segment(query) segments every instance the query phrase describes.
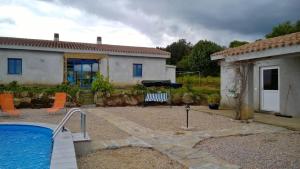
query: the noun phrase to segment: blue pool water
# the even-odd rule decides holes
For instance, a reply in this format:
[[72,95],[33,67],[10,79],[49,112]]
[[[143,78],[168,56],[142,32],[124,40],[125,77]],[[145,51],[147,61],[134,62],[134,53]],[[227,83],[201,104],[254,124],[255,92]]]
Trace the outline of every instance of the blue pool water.
[[52,130],[48,128],[41,127],[28,125],[12,125],[0,124],[0,169],[50,169],[50,164],[52,149]]

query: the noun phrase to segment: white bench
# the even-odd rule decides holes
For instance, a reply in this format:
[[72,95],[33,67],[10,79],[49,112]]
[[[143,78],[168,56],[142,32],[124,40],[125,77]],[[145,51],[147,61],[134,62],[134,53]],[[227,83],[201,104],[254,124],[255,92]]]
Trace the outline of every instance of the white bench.
[[168,93],[147,93],[145,97],[145,102],[167,102],[169,97]]

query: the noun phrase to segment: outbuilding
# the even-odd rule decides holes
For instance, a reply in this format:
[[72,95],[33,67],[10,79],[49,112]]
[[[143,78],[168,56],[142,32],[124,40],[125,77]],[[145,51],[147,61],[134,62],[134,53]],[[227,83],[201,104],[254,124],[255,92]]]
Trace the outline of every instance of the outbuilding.
[[248,111],[270,112],[274,112],[289,116],[300,116],[300,32],[290,34],[273,38],[261,40],[234,48],[230,48],[223,51],[218,52],[211,55],[211,59],[219,61],[221,68],[221,105],[224,107],[228,107],[232,108],[236,107],[236,100],[238,95],[243,92],[244,109]]

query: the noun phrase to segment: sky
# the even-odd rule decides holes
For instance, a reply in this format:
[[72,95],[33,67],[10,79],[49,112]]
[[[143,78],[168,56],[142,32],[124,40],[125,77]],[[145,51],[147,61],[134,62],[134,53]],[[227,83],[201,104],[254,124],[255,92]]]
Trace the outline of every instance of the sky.
[[300,20],[300,0],[0,0],[0,36],[45,39],[53,40],[53,33],[59,33],[61,41],[70,41],[96,43],[96,37],[101,35],[103,44],[157,47],[164,47],[173,42],[183,38],[195,44],[200,40],[211,40],[223,46],[227,46],[232,40],[252,41],[263,38],[265,34],[270,32],[273,26],[286,21],[292,21]]

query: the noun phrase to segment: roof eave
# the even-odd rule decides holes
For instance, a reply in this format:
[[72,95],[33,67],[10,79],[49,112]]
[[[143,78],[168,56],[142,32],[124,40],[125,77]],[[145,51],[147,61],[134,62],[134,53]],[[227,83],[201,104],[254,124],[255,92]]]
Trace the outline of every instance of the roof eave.
[[226,58],[222,55],[211,55],[211,60],[218,60]]
[[256,59],[269,57],[276,56],[286,55],[291,54],[300,53],[300,45],[292,45],[294,46],[282,47],[278,48],[274,48],[262,51],[252,52],[238,55],[228,56],[225,57],[225,61],[228,62],[232,62],[246,60]]
[[8,49],[25,50],[44,51],[53,52],[72,53],[93,53],[102,54],[113,55],[138,56],[147,57],[164,58],[170,58],[170,54],[156,54],[140,53],[122,52],[107,51],[95,50],[81,50],[75,49],[57,48],[38,47],[29,46],[13,45],[0,45],[0,48],[3,49]]

